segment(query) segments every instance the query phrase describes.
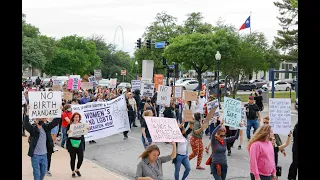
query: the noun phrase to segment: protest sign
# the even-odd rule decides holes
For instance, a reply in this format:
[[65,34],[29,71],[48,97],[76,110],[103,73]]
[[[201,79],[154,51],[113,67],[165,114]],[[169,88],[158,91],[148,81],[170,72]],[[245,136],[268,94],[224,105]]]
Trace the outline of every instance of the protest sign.
[[174,97],[177,98],[182,98],[182,87],[180,86],[175,86],[174,89]]
[[81,83],[80,79],[79,79],[76,77],[72,78],[71,77],[68,81],[68,89],[75,90],[79,90],[81,85]]
[[53,81],[53,85],[58,85],[62,86],[63,82],[62,84],[62,80],[54,79]]
[[106,102],[93,102],[82,105],[72,105],[72,113],[76,112],[80,113],[82,118],[82,122],[89,123],[90,125],[90,129],[88,133],[85,137],[86,141],[89,141],[98,139],[113,135],[124,131],[128,131],[130,128],[128,115],[126,107],[125,95],[122,95],[110,101]]
[[177,123],[176,119],[172,118],[154,117],[148,116],[144,118],[146,119],[145,120],[153,142],[185,142],[185,138],[182,135]]
[[233,127],[238,129],[242,128],[238,125],[240,124],[242,120],[241,116],[242,114],[241,101],[226,97],[224,97],[224,115],[225,125],[228,126]]
[[152,83],[143,83],[141,84],[142,88],[142,95],[148,97],[153,97],[154,93],[154,84]]
[[91,81],[93,83],[93,87],[99,86],[98,85],[98,83],[94,76],[90,76],[88,79],[90,83]]
[[102,80],[102,76],[101,69],[95,69],[94,71],[94,75],[96,80]]
[[24,95],[24,91],[22,91],[22,104],[23,106],[26,102],[26,100]]
[[183,110],[183,116],[186,122],[192,121],[193,119],[193,111],[191,110]]
[[192,91],[188,91],[184,90],[184,97],[185,101],[197,101],[198,99],[196,92]]
[[88,134],[88,133],[90,126],[88,123],[80,123],[76,124],[72,124],[70,125],[70,129],[68,129],[72,132],[69,134],[68,133],[68,137],[76,137]]
[[[162,74],[154,74],[154,86],[157,92],[159,89],[158,90],[159,86],[159,85],[163,85],[163,83],[164,75]],[[147,81],[146,83],[148,83]]]
[[[218,107],[219,105],[219,100],[217,99],[215,100],[214,100],[210,102],[207,103],[207,108],[208,112],[210,112],[212,108],[213,110],[214,107]],[[219,109],[217,109],[214,114],[213,117],[221,116],[220,115]]]
[[242,107],[242,111],[241,118],[243,120],[245,120],[246,116],[246,108],[244,107]]
[[29,118],[34,118],[61,118],[61,111],[60,107],[62,104],[61,92],[59,91],[38,91],[34,92],[29,92],[29,105],[30,103]]
[[55,91],[60,91],[61,90],[61,86],[58,84],[54,84],[56,85],[52,85],[52,90]]
[[166,86],[160,85],[158,86],[157,101],[157,105],[161,105],[167,107],[171,106],[170,105],[171,95],[171,88],[170,86]]
[[64,99],[68,101],[71,101],[73,98],[73,93],[69,92],[63,92],[64,95],[63,96]]
[[84,89],[93,89],[93,82],[81,82],[81,88]]
[[140,90],[141,88],[141,81],[139,80],[132,80],[131,83],[131,92],[134,92],[136,90]]
[[117,79],[116,78],[114,79],[110,79],[110,84],[109,82],[110,87],[108,88],[116,88],[117,83]]
[[269,101],[269,110],[270,126],[272,127],[273,131],[273,133],[277,134],[281,134],[286,135],[290,132],[291,128],[291,99],[287,98],[270,98]]
[[79,79],[81,78],[80,75],[70,75],[69,78],[70,79],[76,78]]

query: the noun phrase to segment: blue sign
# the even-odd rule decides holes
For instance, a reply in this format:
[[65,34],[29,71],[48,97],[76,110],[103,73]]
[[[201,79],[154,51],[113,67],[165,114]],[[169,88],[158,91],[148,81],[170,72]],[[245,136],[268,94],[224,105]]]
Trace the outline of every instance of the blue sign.
[[168,65],[169,69],[174,69],[174,65]]
[[162,42],[155,42],[155,48],[159,48],[160,49],[165,47],[165,42],[164,41]]

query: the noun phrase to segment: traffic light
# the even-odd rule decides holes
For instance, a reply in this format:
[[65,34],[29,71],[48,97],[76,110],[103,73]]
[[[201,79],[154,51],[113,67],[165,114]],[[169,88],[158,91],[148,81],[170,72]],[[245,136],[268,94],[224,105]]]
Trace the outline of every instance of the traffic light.
[[141,38],[138,39],[136,45],[137,43],[137,48],[140,49],[141,47]]
[[146,40],[146,47],[149,49],[151,49],[151,39],[147,39],[149,40]]
[[176,74],[174,74],[175,78],[179,78],[179,65],[177,64],[173,64],[175,65],[174,69],[174,73]]
[[167,41],[165,42],[165,46],[169,46],[170,43]]

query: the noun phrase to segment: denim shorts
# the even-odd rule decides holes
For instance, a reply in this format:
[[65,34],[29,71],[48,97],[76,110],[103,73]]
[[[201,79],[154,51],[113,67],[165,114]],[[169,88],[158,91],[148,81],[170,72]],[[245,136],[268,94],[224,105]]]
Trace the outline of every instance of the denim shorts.
[[55,126],[52,130],[51,128],[51,135],[55,135],[58,134],[59,126]]

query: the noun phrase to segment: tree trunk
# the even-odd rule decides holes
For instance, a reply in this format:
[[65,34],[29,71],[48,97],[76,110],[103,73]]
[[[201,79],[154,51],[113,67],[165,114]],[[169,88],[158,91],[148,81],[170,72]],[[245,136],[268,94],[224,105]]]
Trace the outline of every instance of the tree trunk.
[[233,89],[233,99],[237,98],[236,97],[237,91],[239,89],[237,89],[239,78],[240,77],[234,76]]
[[197,77],[199,84],[199,93],[202,89],[202,71],[196,71],[197,73]]

